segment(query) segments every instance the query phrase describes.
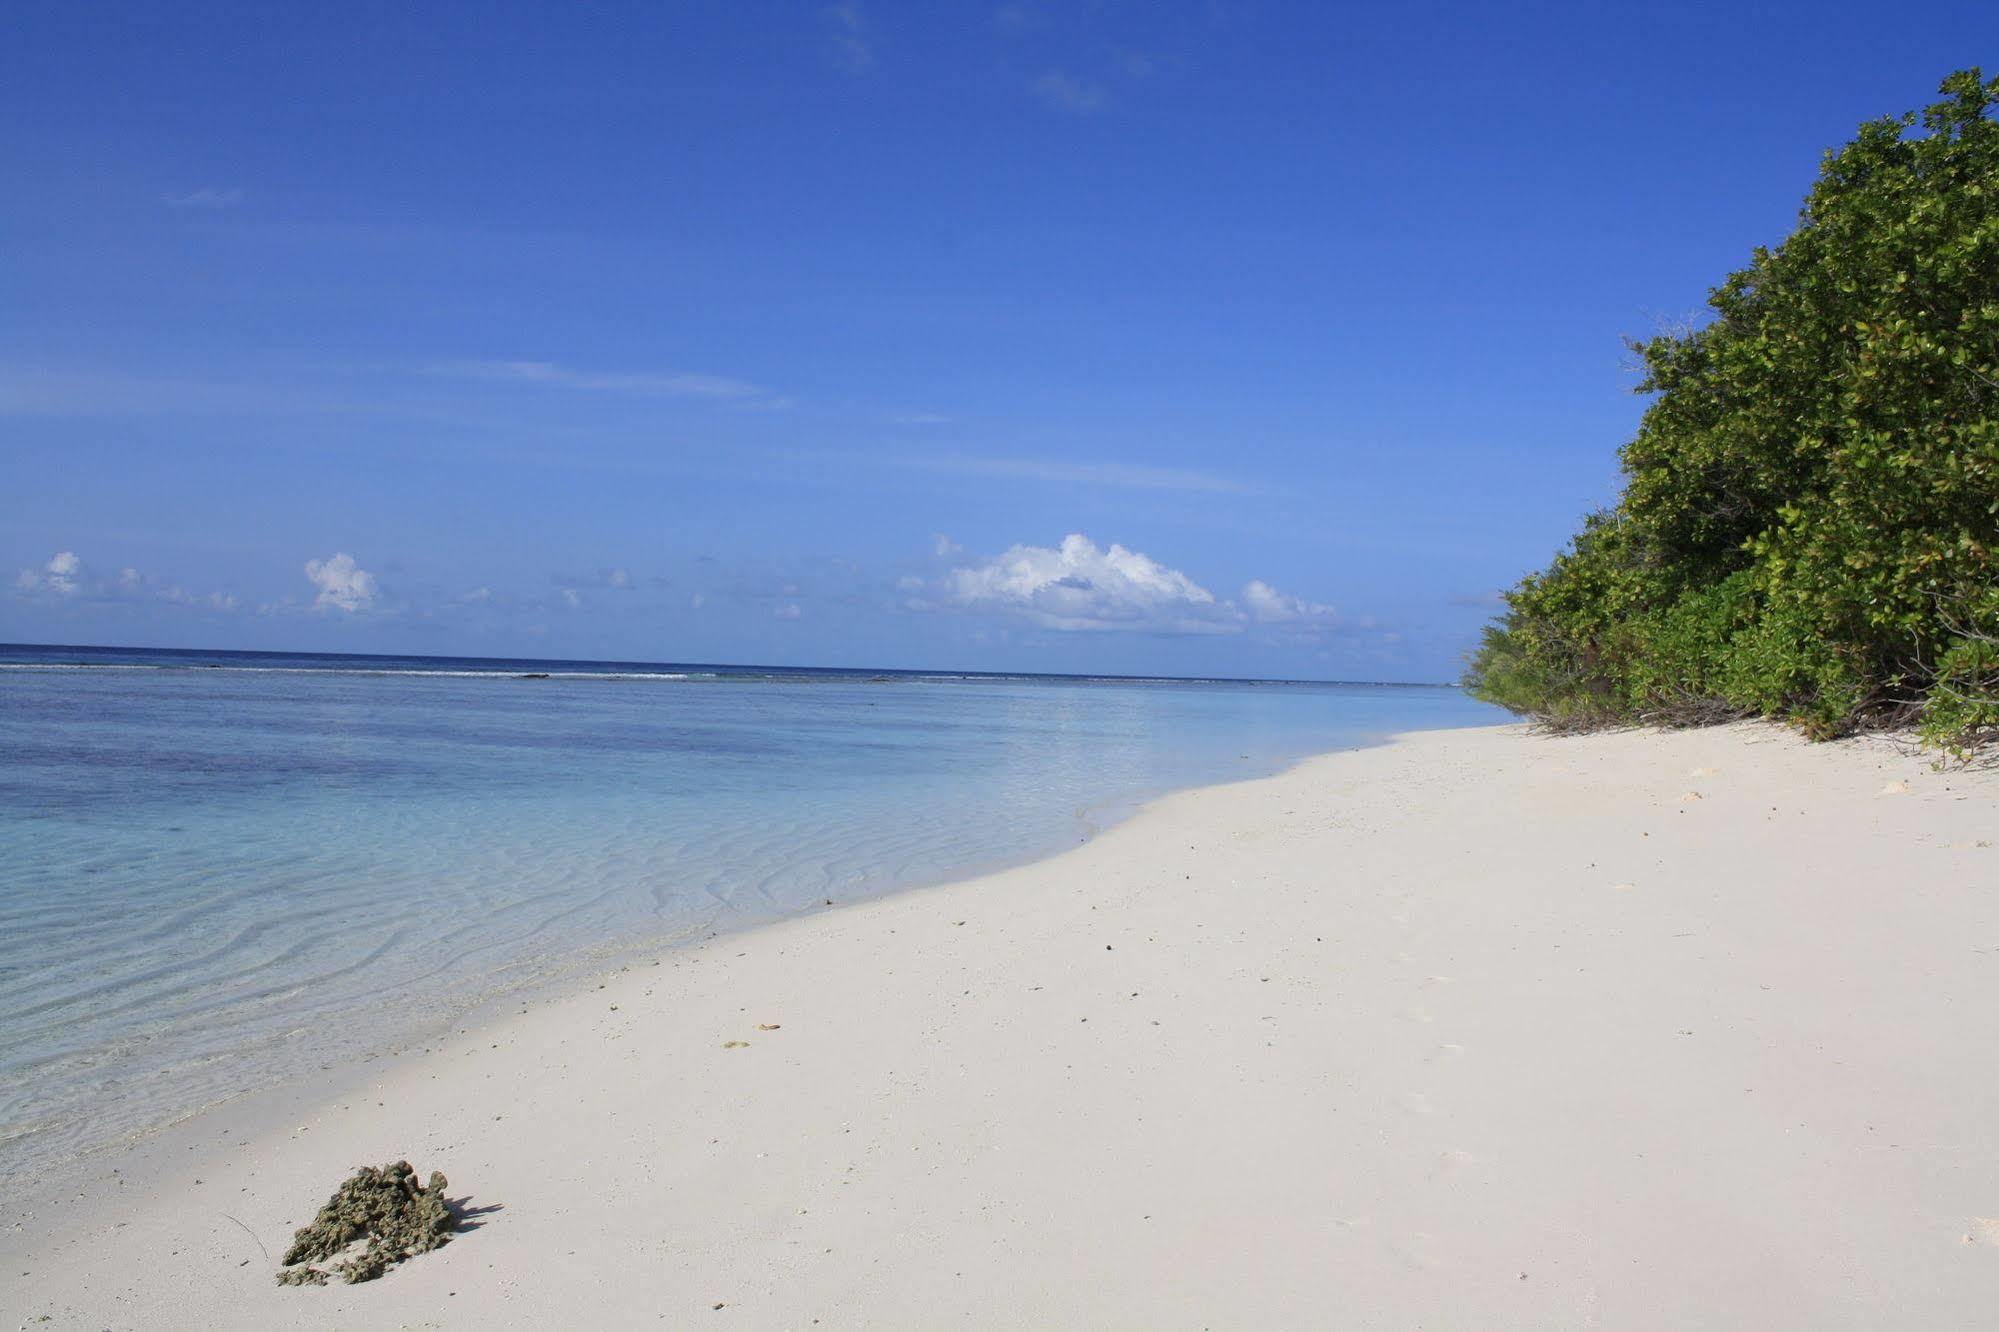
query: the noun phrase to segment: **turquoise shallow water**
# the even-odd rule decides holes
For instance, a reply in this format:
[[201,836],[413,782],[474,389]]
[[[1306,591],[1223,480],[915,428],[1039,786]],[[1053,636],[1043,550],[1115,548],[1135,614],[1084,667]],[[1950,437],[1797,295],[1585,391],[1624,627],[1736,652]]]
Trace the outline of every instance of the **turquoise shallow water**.
[[1264,774],[1306,754],[1366,743],[1392,731],[1494,722],[1500,715],[1453,690],[1419,687],[1113,680],[424,658],[372,658],[0,647],[0,1175],[32,1170],[292,1074],[420,1037],[478,1000],[652,945],[1034,858],[1074,842],[1131,804],[1169,789]]

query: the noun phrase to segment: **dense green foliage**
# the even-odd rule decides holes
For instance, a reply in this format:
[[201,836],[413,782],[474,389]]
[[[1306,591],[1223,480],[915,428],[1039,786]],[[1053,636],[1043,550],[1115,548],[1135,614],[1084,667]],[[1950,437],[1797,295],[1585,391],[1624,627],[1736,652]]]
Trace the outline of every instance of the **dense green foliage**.
[[1590,517],[1569,548],[1507,595],[1509,611],[1488,629],[1466,679],[1476,695],[1564,729],[1633,721],[1682,724],[1748,714],[1792,719],[1819,738],[1880,721],[1917,723],[1932,740],[1958,748],[1999,736],[1999,121],[1999,83],[1972,69],[1944,81],[1945,99],[1921,114],[1871,122],[1825,161],[1794,234],[1711,292],[1712,319],[1696,330],[1637,343],[1653,400],[1621,456],[1627,480],[1620,504]]

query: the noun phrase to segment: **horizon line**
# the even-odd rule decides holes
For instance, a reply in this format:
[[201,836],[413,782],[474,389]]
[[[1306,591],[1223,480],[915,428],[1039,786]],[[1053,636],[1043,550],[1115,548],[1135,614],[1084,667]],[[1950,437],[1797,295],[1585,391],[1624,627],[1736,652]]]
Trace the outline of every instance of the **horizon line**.
[[357,660],[439,660],[604,666],[643,666],[755,672],[799,672],[890,673],[904,675],[941,675],[1146,683],[1207,683],[1435,688],[1461,688],[1455,682],[1390,680],[1314,679],[1280,677],[1188,676],[1102,672],[995,670],[982,668],[863,666],[790,666],[766,663],[512,656],[484,656],[471,654],[379,653],[250,648],[175,647],[140,644],[92,644],[0,642],[0,653],[20,648],[44,651],[141,652],[243,656],[351,658]]

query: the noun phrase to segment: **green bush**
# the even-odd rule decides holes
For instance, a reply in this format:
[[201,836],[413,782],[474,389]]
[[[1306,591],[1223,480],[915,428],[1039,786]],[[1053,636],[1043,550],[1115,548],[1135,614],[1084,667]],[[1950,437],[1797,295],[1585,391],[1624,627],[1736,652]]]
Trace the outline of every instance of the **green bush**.
[[1824,738],[1874,723],[1917,723],[1930,740],[1963,750],[1999,733],[1999,130],[1999,83],[1971,69],[1944,81],[1944,99],[1921,114],[1864,124],[1853,142],[1827,156],[1794,234],[1711,292],[1712,319],[1696,330],[1637,343],[1652,401],[1621,457],[1627,482],[1618,507],[1590,516],[1568,549],[1513,590],[1472,660],[1465,683],[1478,696],[1563,729],[1630,723],[1689,724],[1737,716],[1783,717]]

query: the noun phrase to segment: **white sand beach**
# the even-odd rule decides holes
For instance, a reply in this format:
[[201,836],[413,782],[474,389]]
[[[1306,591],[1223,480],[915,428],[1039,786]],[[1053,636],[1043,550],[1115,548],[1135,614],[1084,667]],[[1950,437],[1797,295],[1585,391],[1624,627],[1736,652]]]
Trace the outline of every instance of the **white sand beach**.
[[[1770,726],[1542,739],[1515,727],[1411,735],[1385,747],[1320,757],[1272,779],[1176,794],[1063,856],[980,879],[845,907],[709,942],[473,1024],[436,1047],[349,1071],[308,1110],[269,1096],[208,1113],[128,1152],[99,1157],[67,1197],[12,1204],[0,1240],[0,1308],[10,1327],[97,1328],[1963,1328],[1991,1326],[1999,1309],[1999,772],[1944,772],[1882,740],[1812,746]],[[352,1166],[403,1159],[446,1174],[477,1226],[368,1285],[278,1288],[273,1259]]]

